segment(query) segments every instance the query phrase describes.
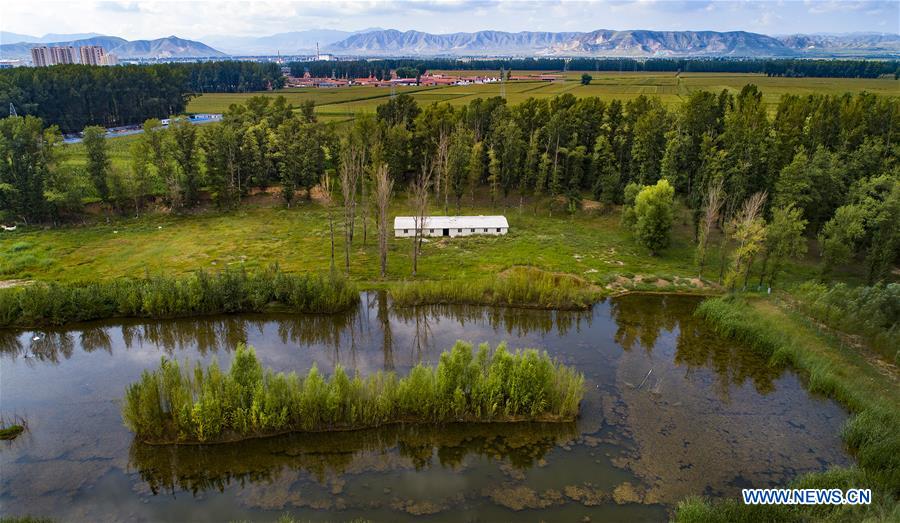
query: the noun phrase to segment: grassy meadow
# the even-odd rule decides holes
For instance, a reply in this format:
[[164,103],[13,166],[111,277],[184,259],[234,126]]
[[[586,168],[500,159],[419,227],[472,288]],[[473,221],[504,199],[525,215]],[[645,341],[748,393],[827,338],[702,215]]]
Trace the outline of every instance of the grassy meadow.
[[[716,73],[698,73],[588,72],[593,78],[591,85],[583,86],[580,82],[581,72],[563,72],[564,79],[552,82],[532,81],[512,81],[505,84],[506,98],[510,104],[516,104],[530,97],[549,98],[565,93],[570,93],[577,97],[595,96],[608,101],[614,99],[629,100],[640,95],[657,96],[667,105],[677,105],[693,91],[701,90],[718,91],[725,89],[737,92],[748,83],[756,84],[763,93],[764,100],[773,113],[782,94],[830,94],[855,93],[866,91],[881,95],[897,95],[900,90],[900,82],[892,79],[816,78],[792,78],[770,77],[760,74]],[[191,99],[187,111],[195,113],[224,112],[230,104],[241,102],[251,96],[262,94],[268,96],[284,95],[294,104],[310,99],[315,100],[317,112],[324,121],[343,121],[360,112],[372,112],[390,96],[390,88],[360,86],[345,88],[288,89],[276,92],[229,94],[205,94]],[[500,84],[482,84],[484,85],[428,87],[398,87],[396,92],[410,94],[423,106],[434,102],[447,102],[453,105],[464,105],[476,98],[486,98],[500,95]],[[449,74],[496,74],[498,71],[443,71]],[[513,71],[514,75],[536,74],[536,71]]]
[[[228,268],[244,267],[252,271],[263,270],[276,263],[286,272],[322,272],[330,270],[330,234],[326,209],[317,204],[303,201],[288,210],[280,203],[248,205],[231,212],[206,211],[188,215],[155,214],[137,218],[111,218],[111,222],[49,229],[22,229],[0,235],[0,280],[19,279],[71,282],[164,274],[183,275],[201,269],[213,272]],[[620,212],[550,212],[544,203],[537,212],[529,203],[524,209],[517,207],[462,206],[461,214],[505,214],[511,224],[508,236],[478,236],[447,239],[431,238],[424,245],[418,268],[418,280],[485,279],[516,266],[532,266],[549,271],[578,275],[589,283],[604,286],[640,275],[651,288],[675,282],[676,278],[695,278],[693,235],[688,212],[681,212],[673,228],[671,246],[653,258],[620,223]],[[362,224],[358,221],[351,255],[350,278],[371,288],[381,284],[375,226],[370,219],[364,246]],[[411,280],[411,240],[390,237],[387,282]],[[812,256],[800,263],[789,264],[781,280],[785,284],[806,279],[817,274],[816,260]],[[343,235],[336,215],[336,263],[339,270],[344,270]],[[713,248],[705,278],[718,279],[718,255]],[[410,214],[403,197],[397,197],[390,215]],[[442,210],[432,206],[432,214],[442,214]]]

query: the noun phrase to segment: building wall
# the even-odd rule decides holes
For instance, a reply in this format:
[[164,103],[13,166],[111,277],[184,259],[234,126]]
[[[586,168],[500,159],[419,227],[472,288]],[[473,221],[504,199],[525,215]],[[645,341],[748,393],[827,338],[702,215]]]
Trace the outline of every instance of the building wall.
[[[508,233],[508,228],[449,228],[449,237],[479,235],[504,235]],[[395,237],[415,237],[415,229],[395,229]],[[443,237],[443,229],[424,229],[423,236],[430,237]]]

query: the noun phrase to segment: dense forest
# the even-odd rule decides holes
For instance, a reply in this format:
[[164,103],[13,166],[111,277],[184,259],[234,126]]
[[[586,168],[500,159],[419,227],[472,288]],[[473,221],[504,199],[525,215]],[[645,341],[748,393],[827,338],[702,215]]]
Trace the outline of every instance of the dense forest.
[[174,209],[195,207],[206,194],[218,207],[237,207],[253,187],[279,186],[286,205],[320,187],[326,201],[341,203],[350,238],[354,220],[365,220],[381,188],[394,186],[394,194],[408,193],[417,213],[429,204],[445,213],[482,194],[494,205],[556,206],[559,211],[576,212],[585,199],[600,201],[607,209],[623,207],[623,221],[652,255],[666,248],[677,201],[690,211],[696,233],[698,266],[705,265],[713,230],[724,231],[723,240],[733,247],[730,273],[718,276],[731,286],[748,284],[751,267],[760,267],[759,283],[775,281],[785,259],[805,253],[808,237],[818,237],[826,272],[855,258],[862,261],[871,282],[886,278],[900,250],[900,99],[870,95],[784,95],[771,117],[757,87],[748,84],[740,93],[693,92],[680,106],[668,110],[657,98],[641,96],[625,102],[563,95],[552,99],[531,99],[510,107],[503,98],[478,99],[458,108],[445,103],[420,107],[411,96],[399,95],[342,127],[318,123],[310,103],[296,110],[282,98],[255,97],[228,110],[222,123],[199,128],[181,120],[164,130],[152,119],[132,146],[130,169],[112,167],[104,137],[98,128],[85,130],[86,168],[61,167],[58,131],[32,116],[0,120],[0,208],[4,219],[29,223],[55,221],[78,210],[86,199],[99,199],[112,210],[137,213],[153,198]]
[[216,92],[249,92],[281,87],[284,81],[279,67],[275,64],[224,61],[203,63],[181,64],[130,65],[112,67],[77,65],[66,65],[38,68],[16,68],[0,70],[0,106],[6,108],[12,103],[18,114],[35,116],[67,133],[81,131],[86,125],[100,125],[110,127],[140,123],[149,118],[163,118],[183,112],[190,97],[193,93]]
[[306,72],[315,77],[363,78],[371,76],[384,76],[391,70],[403,68],[417,69],[420,75],[429,70],[497,70],[564,71],[649,72],[696,72],[759,73],[771,76],[808,77],[876,78],[883,76],[900,77],[900,60],[827,60],[793,59],[674,58],[635,59],[631,58],[540,58],[465,60],[433,58],[429,59],[401,59],[294,62],[290,64],[292,75],[301,76]]

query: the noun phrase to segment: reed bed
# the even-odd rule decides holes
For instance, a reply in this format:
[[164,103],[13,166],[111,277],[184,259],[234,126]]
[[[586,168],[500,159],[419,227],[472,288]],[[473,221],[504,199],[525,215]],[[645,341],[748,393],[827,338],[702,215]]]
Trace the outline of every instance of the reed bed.
[[856,352],[840,345],[839,341],[820,332],[813,326],[764,302],[752,304],[739,297],[731,296],[705,300],[696,310],[696,314],[707,320],[719,334],[742,341],[770,358],[773,364],[789,364],[806,378],[806,385],[811,391],[829,396],[846,406],[853,414],[843,428],[842,437],[858,460],[859,468],[835,469],[823,474],[808,474],[797,479],[793,485],[814,485],[828,487],[844,481],[844,487],[872,488],[877,501],[870,506],[849,507],[856,512],[849,514],[840,507],[762,507],[726,502],[710,505],[698,498],[681,503],[676,517],[677,521],[845,520],[870,518],[891,520],[900,513],[900,395],[894,383],[876,370]]
[[412,306],[430,304],[460,304],[502,306],[525,308],[571,310],[588,310],[600,295],[592,288],[591,284],[575,276],[547,272],[535,268],[515,267],[495,277],[470,280],[453,280],[407,283],[392,288],[390,292],[395,306]]
[[332,313],[348,309],[359,301],[358,291],[345,279],[337,275],[287,274],[274,267],[258,273],[249,273],[243,270],[228,270],[212,274],[201,271],[187,277],[157,276],[141,279],[118,279],[110,281],[85,283],[39,283],[0,290],[0,327],[31,327],[119,317],[166,318],[211,314],[247,312],[261,312],[277,304],[293,312],[314,313]]
[[163,358],[158,369],[144,372],[140,380],[127,388],[123,408],[124,423],[140,440],[150,443],[205,443],[234,441],[289,432],[317,432],[360,429],[400,423],[505,422],[523,421],[568,422],[576,418],[584,390],[584,375],[533,349],[509,352],[502,343],[493,351],[484,343],[475,351],[471,344],[459,341],[451,350],[443,352],[436,366],[416,365],[407,376],[399,378],[392,372],[378,372],[365,378],[357,374],[352,377],[339,365],[330,377],[324,377],[314,365],[304,377],[263,369],[252,348],[238,347],[231,367],[226,373],[214,362],[204,370],[198,362],[193,368],[183,367],[176,361]]

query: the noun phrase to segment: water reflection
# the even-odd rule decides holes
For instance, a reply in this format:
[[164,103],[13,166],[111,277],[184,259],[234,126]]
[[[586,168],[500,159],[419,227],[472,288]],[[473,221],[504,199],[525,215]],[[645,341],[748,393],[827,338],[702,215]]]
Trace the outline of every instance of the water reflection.
[[134,440],[129,453],[129,467],[137,470],[154,494],[182,490],[197,494],[211,489],[222,491],[232,483],[270,481],[284,470],[303,470],[323,485],[330,478],[347,473],[358,473],[368,466],[361,463],[363,455],[378,455],[382,461],[392,461],[384,454],[394,454],[394,467],[421,470],[437,465],[453,469],[460,467],[468,455],[489,457],[509,464],[516,469],[530,468],[556,446],[577,437],[575,423],[546,424],[538,423],[516,424],[455,424],[439,426],[421,425],[397,425],[368,430],[331,433],[295,434],[248,441],[238,444],[195,446],[153,446]]
[[[121,320],[26,332],[0,331],[0,394],[3,412],[29,416],[30,436],[5,446],[0,454],[0,504],[4,513],[49,515],[65,520],[176,519],[187,510],[217,519],[265,519],[288,504],[305,510],[298,519],[327,519],[326,507],[368,512],[375,503],[384,511],[376,519],[393,520],[438,508],[451,520],[460,495],[465,501],[467,519],[518,520],[508,507],[534,508],[535,519],[572,521],[586,516],[624,520],[629,513],[611,501],[614,489],[626,482],[638,486],[640,503],[672,504],[690,494],[733,495],[740,484],[783,485],[797,474],[847,462],[838,434],[846,415],[839,407],[806,394],[797,378],[744,347],[719,338],[692,314],[699,299],[684,296],[632,295],[601,302],[585,313],[460,306],[394,307],[382,293],[364,294],[357,309],[338,315],[239,315],[157,321]],[[229,366],[234,346],[251,343],[265,367],[304,374],[312,364],[329,373],[338,363],[365,375],[385,368],[404,374],[418,362],[432,363],[458,339],[539,348],[586,374],[587,392],[575,425],[503,425],[399,426],[360,432],[321,435],[299,434],[218,446],[188,447],[152,447],[137,443],[121,423],[121,399],[126,387],[164,356]],[[169,512],[147,512],[148,505],[160,507],[181,490],[188,491]],[[381,484],[395,489],[387,500]],[[346,482],[341,496],[331,492]],[[583,512],[589,506],[609,512]],[[513,497],[502,500],[497,488]]]

